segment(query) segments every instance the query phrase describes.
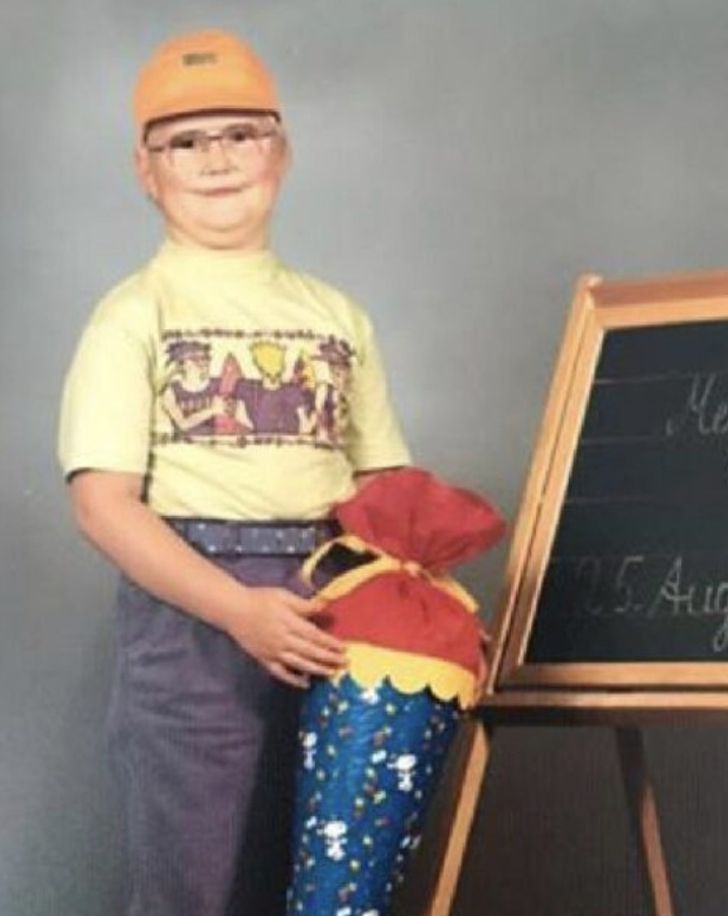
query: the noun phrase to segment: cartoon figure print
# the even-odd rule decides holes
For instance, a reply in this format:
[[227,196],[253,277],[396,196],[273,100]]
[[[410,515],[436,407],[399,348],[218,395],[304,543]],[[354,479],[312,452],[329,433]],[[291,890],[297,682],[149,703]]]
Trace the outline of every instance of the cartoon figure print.
[[[277,339],[258,337],[234,352],[228,347],[217,376],[211,370],[215,354],[214,343],[191,336],[172,340],[166,347],[167,366],[171,373],[161,395],[161,404],[172,425],[174,439],[230,437],[241,444],[257,442],[273,435],[278,440],[340,447],[347,418],[347,395],[353,351],[348,342],[331,337],[309,336],[294,349]],[[284,332],[277,332],[277,338],[284,336]]]
[[255,432],[265,434],[309,435],[313,427],[312,405],[309,391],[294,378],[288,381],[283,378],[286,364],[286,347],[275,341],[263,340],[252,343],[250,347],[253,362],[260,375],[259,379],[252,381],[240,392],[245,399],[252,418]]
[[388,764],[388,768],[394,769],[397,779],[397,787],[400,791],[407,792],[411,792],[414,788],[414,778],[416,774],[417,756],[409,753],[397,756],[396,759]]
[[304,760],[303,765],[305,769],[310,770],[314,769],[317,747],[316,747],[318,739],[315,732],[305,732],[301,738]]
[[211,344],[192,339],[174,341],[167,346],[167,363],[172,371],[172,375],[162,394],[162,404],[172,423],[177,436],[202,436],[240,434],[252,429],[244,404],[234,398],[235,387],[242,374],[239,364],[230,352],[225,358],[220,376],[216,377],[211,376]]
[[345,342],[331,337],[319,345],[319,353],[314,357],[325,370],[327,377],[316,385],[315,396],[315,415],[316,419],[314,430],[318,439],[336,441],[340,430],[344,428],[346,423],[348,406],[347,391],[351,369],[352,353],[350,346]]
[[[335,916],[354,916],[354,911],[350,906],[347,906],[336,909]],[[379,910],[368,910],[361,915],[363,916],[379,916]]]
[[345,822],[340,820],[332,820],[327,822],[319,829],[319,833],[323,836],[326,848],[326,856],[338,862],[346,857],[345,849],[347,842],[347,836],[348,828]]

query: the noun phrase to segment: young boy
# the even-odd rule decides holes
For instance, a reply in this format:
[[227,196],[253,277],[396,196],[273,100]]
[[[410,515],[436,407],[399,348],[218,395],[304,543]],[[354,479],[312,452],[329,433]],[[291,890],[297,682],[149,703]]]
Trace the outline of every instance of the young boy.
[[153,260],[103,297],[80,340],[64,389],[59,451],[81,532],[119,567],[117,661],[109,717],[110,743],[124,798],[131,877],[128,916],[273,916],[282,909],[287,875],[288,813],[298,697],[311,676],[332,674],[346,665],[344,646],[315,625],[319,603],[303,594],[296,575],[304,556],[332,533],[329,508],[354,492],[357,476],[408,463],[408,454],[391,408],[371,325],[358,306],[330,287],[281,263],[268,248],[270,218],[290,158],[275,85],[261,62],[243,42],[224,32],[208,31],[174,38],[158,49],[139,76],[134,96],[139,181],[162,215],[167,237]]

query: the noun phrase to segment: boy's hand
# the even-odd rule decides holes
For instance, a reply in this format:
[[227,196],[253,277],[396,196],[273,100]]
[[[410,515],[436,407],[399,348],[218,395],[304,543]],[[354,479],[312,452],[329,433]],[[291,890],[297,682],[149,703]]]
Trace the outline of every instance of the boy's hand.
[[323,603],[314,599],[305,599],[283,588],[254,587],[248,589],[249,603],[231,618],[226,628],[228,635],[278,679],[293,686],[304,688],[308,686],[310,675],[332,676],[346,667],[346,648],[344,643],[326,633],[308,619],[323,609]]
[[323,608],[321,601],[303,599],[283,588],[258,588],[245,586],[190,546],[142,501],[144,481],[141,475],[118,472],[88,471],[75,474],[70,485],[76,519],[85,536],[113,561],[130,578],[158,598],[229,634],[234,641],[259,661],[272,675],[294,686],[306,687],[310,675],[331,675],[346,667],[345,645],[307,619]]

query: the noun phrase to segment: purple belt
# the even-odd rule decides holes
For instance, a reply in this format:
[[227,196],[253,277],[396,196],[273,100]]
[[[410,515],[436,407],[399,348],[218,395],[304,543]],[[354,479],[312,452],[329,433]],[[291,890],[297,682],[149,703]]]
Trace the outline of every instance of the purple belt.
[[341,530],[337,522],[330,520],[299,521],[244,522],[221,520],[166,518],[165,521],[189,543],[205,554],[211,556],[304,556],[309,554],[321,544],[339,534]]

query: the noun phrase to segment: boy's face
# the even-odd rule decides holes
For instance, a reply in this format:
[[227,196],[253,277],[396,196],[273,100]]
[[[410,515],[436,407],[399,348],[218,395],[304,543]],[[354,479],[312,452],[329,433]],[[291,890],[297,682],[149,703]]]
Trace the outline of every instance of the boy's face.
[[255,250],[267,246],[269,222],[280,185],[288,163],[286,138],[281,127],[272,116],[239,113],[204,113],[198,115],[182,116],[154,125],[136,151],[137,171],[144,190],[158,205],[164,216],[168,233],[173,240],[209,248]]

